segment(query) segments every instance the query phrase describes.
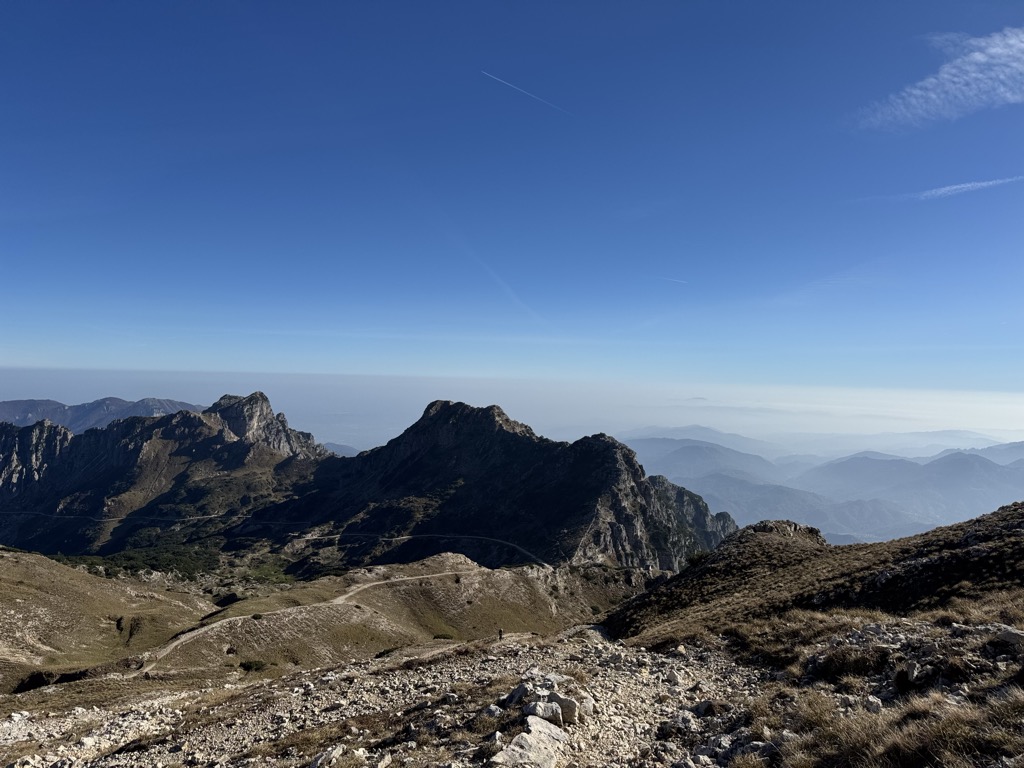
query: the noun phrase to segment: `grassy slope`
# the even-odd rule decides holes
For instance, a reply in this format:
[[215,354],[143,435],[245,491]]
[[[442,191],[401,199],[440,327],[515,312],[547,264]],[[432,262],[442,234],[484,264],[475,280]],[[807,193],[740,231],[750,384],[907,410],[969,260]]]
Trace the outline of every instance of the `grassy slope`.
[[[554,571],[536,567],[493,570],[481,567],[461,555],[445,554],[407,565],[358,569],[345,575],[296,584],[270,594],[246,599],[229,606],[208,619],[218,626],[175,649],[155,667],[160,673],[199,669],[221,673],[243,661],[261,660],[280,669],[323,666],[415,645],[443,642],[463,642],[497,635],[497,631],[546,633],[589,621],[642,587],[642,578],[636,572],[602,568],[565,568]],[[330,601],[363,584],[372,584],[339,605]]]
[[[459,555],[444,554],[416,563],[358,569],[342,576],[292,584],[252,584],[239,590],[244,598],[221,609],[197,596],[169,592],[131,579],[103,579],[34,554],[0,551],[0,692],[11,690],[32,671],[69,672],[91,668],[98,673],[127,671],[126,660],[145,656],[148,664],[174,636],[184,633],[188,638],[157,659],[146,677],[122,681],[112,678],[61,683],[61,695],[77,702],[120,695],[140,686],[201,687],[210,682],[237,679],[252,662],[265,665],[258,675],[276,675],[299,668],[319,667],[411,648],[438,647],[496,636],[498,631],[547,633],[590,620],[643,588],[644,575],[631,570],[598,567],[486,569]],[[366,585],[337,604],[334,600]],[[188,630],[211,627],[193,636]],[[34,691],[19,698],[43,695]]]
[[26,673],[38,668],[74,670],[120,660],[163,642],[213,609],[212,605],[193,595],[168,591],[137,582],[105,579],[59,564],[42,556],[0,549],[0,689],[9,689]]
[[703,631],[717,633],[741,623],[767,619],[792,609],[824,611],[833,608],[875,609],[901,615],[948,610],[982,612],[994,620],[1015,621],[1017,604],[1024,604],[1024,503],[1018,503],[974,520],[889,542],[831,547],[806,535],[789,536],[745,529],[729,539],[707,559],[614,613],[609,622],[612,632],[646,645],[666,645]]

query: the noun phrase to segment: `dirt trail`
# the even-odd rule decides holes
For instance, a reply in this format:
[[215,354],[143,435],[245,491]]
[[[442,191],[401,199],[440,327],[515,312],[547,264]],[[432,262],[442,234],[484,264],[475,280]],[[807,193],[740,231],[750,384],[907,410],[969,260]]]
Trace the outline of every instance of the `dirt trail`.
[[412,539],[432,538],[437,539],[466,539],[484,541],[502,544],[516,550],[541,565],[549,569],[554,567],[535,554],[519,545],[509,541],[491,537],[472,535],[450,534],[420,534],[392,537],[380,537],[375,534],[343,533],[303,536],[296,537],[293,541],[299,541],[342,538],[344,537],[373,538],[383,541],[404,541]]
[[[303,609],[314,609],[318,606],[343,604],[358,593],[372,587],[402,582],[436,578],[446,576],[475,574],[481,569],[455,570],[412,576],[391,578],[354,585],[340,595],[329,600],[297,606],[291,606],[263,612],[264,616],[280,614]],[[129,678],[144,674],[154,668],[157,663],[180,646],[226,624],[240,622],[252,616],[248,614],[229,618],[188,630],[169,641],[160,648],[150,652],[150,659],[139,669],[123,676]]]
[[[227,623],[237,623],[249,616],[236,616],[186,631],[151,653],[151,658],[140,669],[126,675],[126,677],[134,677],[145,673],[154,668],[157,663],[181,645]],[[343,604],[351,597],[368,588],[385,584],[451,575],[473,574],[476,570],[444,571],[443,572],[418,576],[398,577],[355,585],[342,594],[330,600],[300,606],[288,607],[265,612],[265,616],[303,608],[314,608],[318,605]],[[380,538],[383,541],[404,541],[416,538],[428,538],[449,539],[456,538],[476,540],[498,543],[512,548],[548,569],[554,569],[551,565],[533,553],[510,541],[489,537],[470,535],[430,534],[418,534],[405,536]],[[340,533],[318,536],[298,536],[296,540],[307,540],[362,536],[372,536],[372,534],[353,534]]]
[[342,604],[348,602],[349,598],[370,587],[406,581],[412,581],[451,575],[464,575],[478,573],[480,569],[472,569],[470,570],[455,570],[422,575],[390,578],[384,580],[354,585],[341,595],[323,603],[316,603],[311,605],[330,604]]

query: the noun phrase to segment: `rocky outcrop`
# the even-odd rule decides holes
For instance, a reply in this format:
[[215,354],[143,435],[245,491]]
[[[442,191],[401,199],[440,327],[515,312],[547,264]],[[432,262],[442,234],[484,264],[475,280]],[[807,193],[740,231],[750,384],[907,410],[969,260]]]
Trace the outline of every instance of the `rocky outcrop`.
[[619,565],[677,571],[684,567],[688,556],[699,550],[712,549],[737,527],[727,513],[712,515],[703,499],[660,476],[646,478],[632,451],[611,438],[602,435],[595,438],[608,443],[615,460],[615,466],[609,477],[614,479],[607,493],[602,495],[595,509],[595,519],[588,535],[581,540],[572,558],[575,563],[604,561]]
[[801,538],[820,546],[828,546],[828,542],[817,528],[785,520],[764,520],[745,527],[745,529],[755,533],[767,533],[789,538]]
[[312,434],[291,429],[283,413],[275,414],[265,393],[256,392],[246,397],[225,395],[202,413],[222,420],[232,435],[250,445],[275,452],[284,456],[297,456],[306,458],[323,457],[329,452],[316,442]]
[[48,421],[41,421],[33,425],[20,428],[8,423],[0,423],[0,499],[8,499],[17,496],[45,478],[52,467],[59,463],[63,454],[67,451],[72,439],[72,433],[65,428]]

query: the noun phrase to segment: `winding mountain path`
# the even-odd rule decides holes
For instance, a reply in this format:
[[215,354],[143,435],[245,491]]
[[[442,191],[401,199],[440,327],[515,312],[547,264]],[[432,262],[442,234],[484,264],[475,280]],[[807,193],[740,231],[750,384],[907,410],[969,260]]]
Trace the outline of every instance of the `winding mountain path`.
[[[350,537],[372,537],[382,541],[404,541],[417,538],[452,539],[467,539],[485,541],[501,544],[516,550],[547,569],[554,569],[551,565],[535,554],[513,542],[496,538],[472,535],[446,534],[419,534],[395,537],[380,537],[373,534],[339,533],[325,535],[296,537],[293,541],[301,541]],[[182,645],[228,623],[237,623],[250,617],[246,615],[227,618],[217,622],[193,628],[184,632],[150,653],[150,659],[139,669],[124,676],[129,678],[144,674],[154,668],[158,662]],[[411,581],[453,575],[475,574],[476,570],[456,570],[416,576],[398,577],[354,585],[340,595],[329,600],[298,606],[291,606],[264,612],[264,615],[278,614],[299,609],[314,608],[319,605],[342,604],[347,602],[351,597],[371,587],[407,581]]]
[[[480,568],[467,570],[454,570],[411,576],[390,578],[353,585],[342,594],[328,600],[296,606],[290,606],[263,612],[264,616],[285,613],[302,609],[316,608],[318,606],[344,604],[357,594],[372,587],[412,581],[456,575],[467,575],[479,572]],[[150,659],[139,669],[124,675],[127,679],[145,674],[154,668],[158,662],[182,645],[230,623],[238,623],[251,617],[251,614],[227,618],[210,624],[199,626],[184,632],[150,653]]]

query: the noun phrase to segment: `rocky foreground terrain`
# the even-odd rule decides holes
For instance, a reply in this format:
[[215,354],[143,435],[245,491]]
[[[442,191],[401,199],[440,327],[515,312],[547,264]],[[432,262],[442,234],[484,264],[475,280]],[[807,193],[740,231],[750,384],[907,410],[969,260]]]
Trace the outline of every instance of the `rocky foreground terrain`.
[[[238,614],[221,613],[124,663],[60,685],[46,685],[0,696],[0,763],[14,767],[163,766],[459,767],[500,765],[548,768],[755,766],[1024,766],[1024,587],[1018,563],[1024,549],[1024,505],[1014,505],[974,521],[884,545],[829,547],[815,530],[783,522],[764,522],[741,530],[674,578],[631,599],[593,624],[580,624],[543,634],[521,630],[529,615],[518,616],[519,630],[458,638],[424,629],[443,614],[456,623],[455,606],[491,599],[489,616],[511,617],[508,596],[535,593],[530,613],[550,625],[562,621],[588,578],[571,583],[552,570],[531,566],[528,574],[483,569],[453,554],[409,566],[404,577],[375,567],[355,581],[320,584],[322,603],[290,606],[297,588],[240,601]],[[339,609],[405,623],[374,645],[342,644],[328,630]],[[332,663],[308,664],[318,640],[335,643]],[[248,612],[272,597],[285,606],[265,615]],[[294,651],[279,654],[281,632]],[[310,611],[320,611],[321,624],[308,623]],[[393,647],[378,644],[388,636],[399,639]]]
[[[77,707],[57,689],[3,697],[4,718],[0,724],[0,754],[10,766],[286,766],[468,766],[484,764],[518,766],[588,766],[813,765],[821,740],[846,739],[854,753],[836,765],[1024,765],[1024,757],[980,751],[967,763],[941,761],[946,736],[962,748],[965,736],[979,750],[1021,735],[1024,699],[1020,689],[1024,632],[998,623],[971,626],[903,619],[883,620],[850,614],[843,630],[807,648],[800,677],[791,678],[762,666],[738,663],[724,651],[694,643],[660,654],[607,639],[600,626],[578,626],[548,638],[526,634],[364,660],[266,679],[257,671],[236,673],[230,682],[193,691],[162,690],[145,680],[145,692],[132,693],[132,682],[123,679],[112,702]],[[1004,722],[978,722],[978,696],[987,691],[1004,711]],[[889,661],[870,671],[850,660],[881,654]],[[947,734],[950,717],[962,719],[979,730]],[[890,739],[901,720],[904,730],[932,726],[923,741],[915,732]]]

